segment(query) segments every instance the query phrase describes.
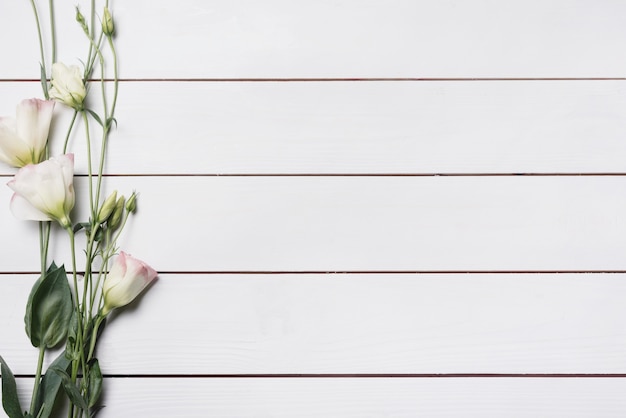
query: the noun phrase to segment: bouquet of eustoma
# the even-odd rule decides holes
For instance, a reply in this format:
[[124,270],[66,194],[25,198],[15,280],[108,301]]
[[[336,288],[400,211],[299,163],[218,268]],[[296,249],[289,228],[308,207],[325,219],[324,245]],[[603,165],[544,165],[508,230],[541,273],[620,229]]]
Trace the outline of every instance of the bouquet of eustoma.
[[[0,161],[18,169],[8,185],[14,193],[10,203],[10,210],[17,219],[39,222],[39,254],[41,274],[34,284],[28,299],[24,318],[26,334],[39,353],[30,405],[26,409],[20,404],[15,378],[6,361],[0,356],[3,409],[10,418],[46,418],[58,413],[66,413],[69,418],[94,416],[101,407],[100,398],[104,381],[97,355],[97,342],[112,311],[128,304],[157,277],[157,272],[145,263],[119,250],[117,242],[129,216],[136,211],[137,194],[133,192],[126,198],[114,192],[104,197],[104,168],[110,134],[116,126],[115,111],[118,93],[118,66],[114,38],[115,29],[108,1],[97,12],[94,0],[86,17],[76,8],[76,20],[85,36],[86,57],[79,66],[56,62],[56,49],[54,0],[48,2],[50,42],[44,42],[38,4],[31,0],[39,41],[41,76],[43,98],[26,99],[17,104],[15,117],[0,117]],[[50,246],[61,241],[54,238],[63,234],[68,236],[71,264],[69,268],[48,260]],[[71,114],[66,132],[52,148],[51,123],[62,112]],[[84,192],[76,193],[74,186],[74,158],[81,158],[87,167]],[[80,155],[71,153],[68,149],[71,137],[74,142],[77,135],[85,141],[85,151]],[[87,219],[76,220],[74,207],[83,201]],[[58,347],[63,347],[62,352],[52,361],[45,356]],[[78,251],[77,242],[85,243],[82,251]],[[63,145],[59,156],[52,153]]]

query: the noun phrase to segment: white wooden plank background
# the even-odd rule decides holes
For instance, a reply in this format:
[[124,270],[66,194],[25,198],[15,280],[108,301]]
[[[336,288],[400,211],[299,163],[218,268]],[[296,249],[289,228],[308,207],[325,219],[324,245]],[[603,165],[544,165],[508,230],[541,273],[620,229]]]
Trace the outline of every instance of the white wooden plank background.
[[595,416],[622,417],[624,384],[623,380],[588,378],[580,379],[492,378],[464,379],[448,378],[426,379],[387,378],[375,379],[276,378],[272,379],[244,378],[226,379],[204,378],[183,379],[107,378],[108,389],[105,397],[109,406],[101,414],[109,416],[178,416],[183,413],[187,416],[290,417],[407,417],[423,416],[448,417],[500,417],[504,416],[527,417],[545,416],[584,417]]
[[[626,284],[626,53],[626,1],[355,1],[228,1],[182,0],[174,4],[139,0],[112,4],[118,28],[122,83],[118,113],[119,127],[112,139],[108,190],[140,191],[140,209],[124,239],[123,247],[161,271],[160,279],[138,303],[110,323],[99,354],[110,384],[101,416],[337,417],[390,416],[623,416],[626,411],[626,308],[622,301]],[[38,266],[35,225],[14,221],[8,210],[9,188],[0,190],[0,352],[17,373],[22,397],[28,397],[36,356],[22,330],[23,308]],[[0,114],[12,114],[19,99],[39,95],[39,56],[29,3],[0,4],[0,33],[11,42],[0,64]],[[61,60],[74,63],[84,53],[71,3],[59,5]],[[75,143],[78,171],[84,174],[84,144]],[[54,132],[63,132],[68,115],[59,111]],[[0,166],[0,176],[7,182],[13,170]],[[67,249],[54,252],[55,259],[67,262]]]
[[[626,36],[621,17],[626,13],[626,4],[619,0],[580,1],[554,0],[507,1],[479,0],[412,1],[348,0],[331,1],[247,0],[181,0],[174,4],[142,0],[114,4],[120,37],[119,48],[124,78],[317,78],[410,77],[442,78],[495,77],[625,77],[626,59],[621,52]],[[1,76],[9,78],[39,78],[39,66],[29,64],[39,60],[35,30],[28,1],[13,5],[3,4],[0,23],[4,31],[20,39],[21,48],[15,50],[16,59],[5,60]],[[75,61],[81,47],[82,32],[74,21],[74,2],[57,5],[58,18],[64,29],[59,35],[59,60]]]

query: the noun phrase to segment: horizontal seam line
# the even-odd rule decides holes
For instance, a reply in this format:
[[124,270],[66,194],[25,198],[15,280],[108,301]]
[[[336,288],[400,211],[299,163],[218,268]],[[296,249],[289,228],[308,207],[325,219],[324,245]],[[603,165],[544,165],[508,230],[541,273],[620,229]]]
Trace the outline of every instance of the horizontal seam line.
[[[546,274],[626,274],[626,270],[610,270],[592,269],[570,270],[470,270],[458,270],[275,270],[208,270],[204,271],[200,270],[192,271],[170,270],[159,271],[159,274],[166,275],[171,275],[175,274],[180,275],[373,275],[378,274],[401,275],[450,275],[454,274],[465,275],[476,275],[480,274],[499,275]],[[0,275],[36,275],[41,273],[37,271],[15,271],[11,272],[0,272]],[[78,274],[84,273],[79,271]]]
[[[102,175],[105,177],[622,177],[626,176],[626,172],[554,172],[556,173],[542,172],[510,173],[447,173],[442,173],[169,173],[130,173],[126,174],[118,173],[106,173]],[[14,174],[0,174],[0,177],[13,177]],[[76,173],[75,177],[87,177],[87,174]]]
[[[583,81],[626,81],[626,77],[248,77],[232,78],[210,77],[190,77],[188,78],[176,77],[170,78],[122,78],[117,81],[124,82],[234,82],[384,82],[388,81],[393,82],[462,82],[507,81]],[[40,79],[29,79],[8,78],[4,79],[0,79],[0,82],[40,82]],[[92,78],[91,82],[97,82],[101,80]],[[114,79],[105,79],[104,82],[110,82]]]
[[[440,373],[419,373],[415,374],[409,373],[399,373],[393,374],[377,373],[315,374],[306,374],[301,374],[104,374],[103,377],[108,378],[150,378],[157,379],[180,378],[200,378],[215,379],[222,378],[239,379],[263,378],[270,379],[283,378],[336,379],[361,378],[371,379],[378,378],[413,378],[417,379],[424,378],[626,378],[626,374],[619,373]],[[17,374],[15,378],[34,378],[34,375],[26,374]]]

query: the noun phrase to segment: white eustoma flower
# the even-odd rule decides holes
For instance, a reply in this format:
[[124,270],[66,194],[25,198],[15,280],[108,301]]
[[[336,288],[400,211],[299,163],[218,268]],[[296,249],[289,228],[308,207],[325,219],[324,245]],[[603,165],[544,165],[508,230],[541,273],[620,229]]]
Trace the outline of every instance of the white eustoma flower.
[[101,315],[106,315],[112,310],[126,305],[135,299],[157,276],[157,272],[151,267],[144,262],[135,258],[121,251],[112,266],[103,284],[104,307]]
[[51,100],[42,100],[34,98],[23,100],[17,105],[15,118],[9,117],[0,117],[0,161],[16,167],[22,167],[28,164],[38,164],[44,156],[55,102]]
[[11,210],[18,219],[42,221],[53,220],[58,222],[65,228],[71,226],[70,213],[75,203],[75,197],[73,184],[74,164],[74,154],[65,154],[42,162],[36,165],[30,164],[20,169],[7,185],[15,192],[11,201]]
[[52,86],[49,91],[50,97],[67,105],[77,110],[83,109],[83,102],[86,95],[86,89],[82,78],[81,69],[77,66],[67,66],[62,63],[54,63],[52,66],[52,73],[51,82]]

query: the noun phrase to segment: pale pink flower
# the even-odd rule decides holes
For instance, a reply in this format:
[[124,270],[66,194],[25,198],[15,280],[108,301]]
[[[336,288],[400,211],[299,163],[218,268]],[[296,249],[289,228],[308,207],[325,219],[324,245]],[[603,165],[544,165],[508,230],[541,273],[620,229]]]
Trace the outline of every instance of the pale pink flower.
[[126,305],[135,299],[150,283],[156,279],[157,273],[154,269],[142,261],[132,257],[124,252],[120,252],[112,266],[103,284],[104,307],[102,314],[106,315],[112,310]]
[[16,167],[22,167],[28,164],[38,164],[44,156],[55,102],[51,100],[42,100],[34,98],[23,100],[17,105],[15,118],[9,117],[0,117],[0,161]]
[[18,219],[43,221],[48,220],[58,221],[65,228],[70,226],[70,213],[75,203],[75,197],[73,184],[74,162],[74,154],[65,154],[45,161],[38,164],[30,164],[20,169],[7,185],[15,192],[11,201],[11,210]]

